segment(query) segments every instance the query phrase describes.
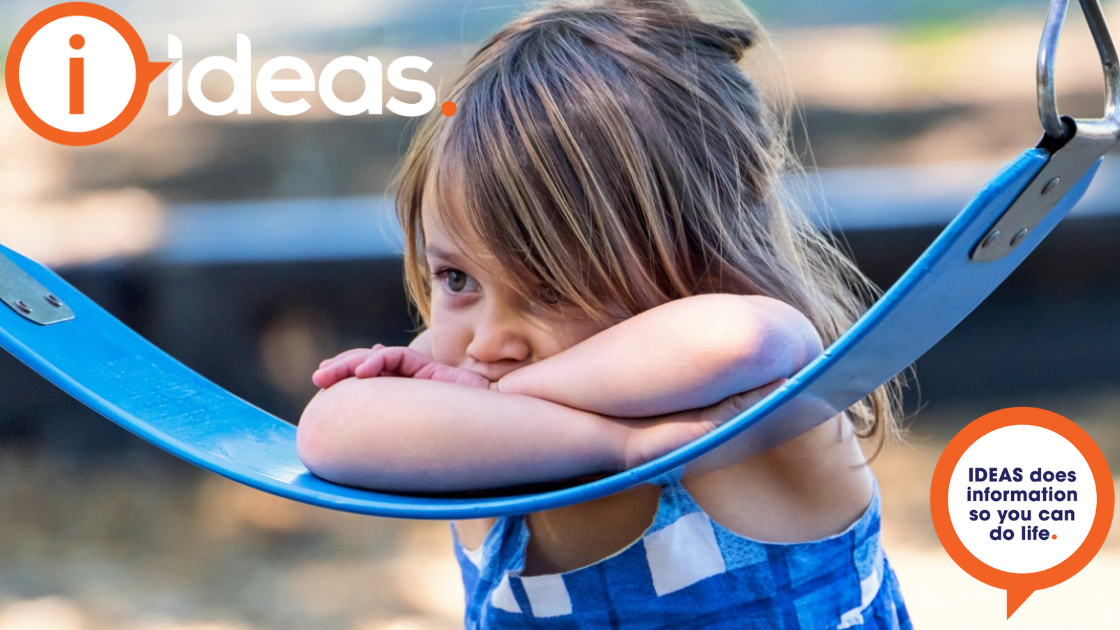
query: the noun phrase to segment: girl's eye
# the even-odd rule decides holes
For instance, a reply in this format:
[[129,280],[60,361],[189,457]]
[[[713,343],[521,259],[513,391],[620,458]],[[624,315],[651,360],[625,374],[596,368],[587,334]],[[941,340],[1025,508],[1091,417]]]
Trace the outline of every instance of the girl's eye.
[[551,287],[542,284],[534,291],[533,298],[534,303],[539,307],[549,311],[558,311],[566,306],[570,305],[566,300],[562,299],[560,295]]
[[434,274],[443,284],[446,289],[452,293],[459,293],[470,290],[475,283],[471,277],[466,273],[456,269],[445,269]]
[[540,285],[537,290],[534,298],[540,303],[547,306],[556,306],[560,301],[558,294],[550,287],[546,285]]
[[446,271],[446,282],[449,289],[454,292],[460,292],[466,287],[467,277],[465,273],[455,270]]

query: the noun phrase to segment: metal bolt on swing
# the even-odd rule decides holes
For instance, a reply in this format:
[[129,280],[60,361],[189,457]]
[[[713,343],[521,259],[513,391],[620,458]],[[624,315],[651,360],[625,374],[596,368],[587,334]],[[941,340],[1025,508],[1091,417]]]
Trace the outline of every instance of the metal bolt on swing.
[[61,299],[17,264],[0,252],[0,311],[7,307],[24,318],[40,325],[49,325],[71,320],[75,317],[73,310]]

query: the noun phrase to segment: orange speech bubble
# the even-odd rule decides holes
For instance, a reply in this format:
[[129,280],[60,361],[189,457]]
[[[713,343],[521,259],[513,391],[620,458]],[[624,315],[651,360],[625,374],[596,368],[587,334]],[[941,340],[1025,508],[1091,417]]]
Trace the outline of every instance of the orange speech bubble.
[[[978,580],[1007,592],[1007,618],[1011,616],[1034,591],[1051,587],[1069,579],[1087,565],[1101,548],[1111,526],[1115,500],[1112,476],[1104,455],[1089,435],[1077,425],[1063,416],[1038,408],[1019,407],[1004,409],[984,415],[968,425],[953,438],[938,461],[932,480],[930,496],[931,513],[938,537],[944,548],[957,565]],[[949,485],[953,473],[965,452],[979,439],[995,430],[1016,425],[1039,427],[1054,432],[1069,441],[1083,457],[1092,474],[1096,491],[1096,510],[1090,530],[1081,545],[1064,560],[1047,569],[1031,573],[1018,573],[1000,570],[980,560],[965,546],[952,523],[949,508]]]
[[[171,62],[151,62],[141,39],[133,27],[117,13],[99,5],[82,2],[73,2],[53,6],[37,14],[20,29],[10,47],[5,67],[5,83],[11,101],[16,112],[28,127],[44,138],[60,144],[71,146],[85,146],[95,144],[113,137],[129,125],[136,117],[146,99],[151,83]],[[70,131],[59,129],[47,123],[34,112],[28,104],[19,81],[19,69],[27,44],[35,34],[45,26],[59,19],[73,16],[80,16],[92,18],[102,22],[117,32],[126,42],[132,54],[136,69],[136,80],[131,97],[124,109],[110,122],[98,128],[87,131]]]

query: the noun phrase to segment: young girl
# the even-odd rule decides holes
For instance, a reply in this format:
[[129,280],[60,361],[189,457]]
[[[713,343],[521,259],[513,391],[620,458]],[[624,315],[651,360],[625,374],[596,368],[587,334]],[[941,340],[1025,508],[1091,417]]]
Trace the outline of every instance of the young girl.
[[[506,27],[481,48],[450,91],[459,113],[427,118],[415,137],[398,180],[398,215],[405,232],[407,285],[426,327],[408,348],[376,346],[348,351],[324,362],[312,378],[322,389],[300,419],[299,454],[311,472],[339,483],[403,492],[475,490],[616,473],[674,450],[740,413],[804,366],[851,323],[861,307],[862,276],[790,206],[779,188],[782,175],[794,168],[772,115],[737,63],[757,35],[749,16],[708,18],[688,2],[602,0],[593,4],[557,4],[532,12]],[[763,454],[728,464],[690,466],[613,496],[529,515],[454,522],[451,530],[467,593],[468,627],[564,627],[909,628],[897,582],[879,544],[879,494],[856,439],[893,431],[892,397],[882,388],[861,405]]]

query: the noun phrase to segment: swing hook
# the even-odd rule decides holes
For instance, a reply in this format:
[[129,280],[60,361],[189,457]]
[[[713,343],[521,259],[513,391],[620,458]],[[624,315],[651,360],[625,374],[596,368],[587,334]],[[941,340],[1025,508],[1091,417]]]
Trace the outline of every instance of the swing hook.
[[[1064,121],[1058,112],[1054,84],[1054,64],[1059,35],[1064,21],[1069,0],[1052,0],[1040,44],[1037,65],[1037,88],[1039,112],[1042,125],[1047,135],[1059,141],[1067,140],[1073,132],[1070,121]],[[1107,121],[1120,126],[1120,66],[1115,48],[1102,12],[1099,0],[1080,0],[1082,11],[1092,33],[1101,60],[1105,83],[1106,97],[1105,113],[1101,121]]]

